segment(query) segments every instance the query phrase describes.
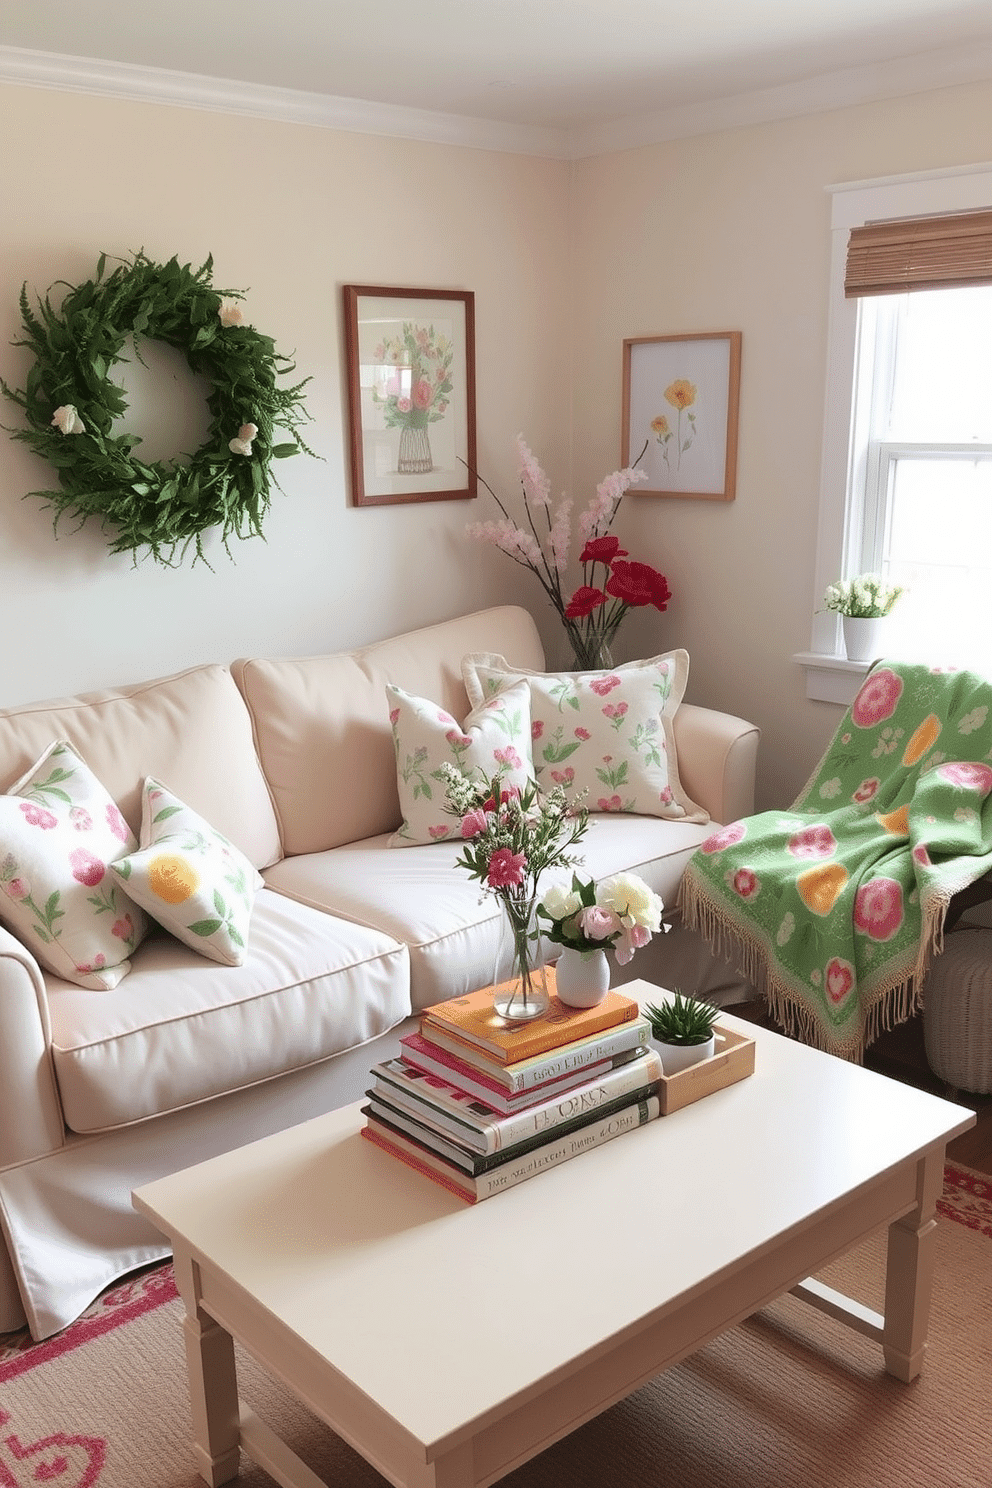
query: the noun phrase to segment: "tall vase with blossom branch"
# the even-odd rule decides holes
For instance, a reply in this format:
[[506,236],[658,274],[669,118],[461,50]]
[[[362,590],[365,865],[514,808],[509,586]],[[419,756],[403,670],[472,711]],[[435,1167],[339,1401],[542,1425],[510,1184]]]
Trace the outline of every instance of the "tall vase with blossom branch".
[[583,581],[573,590],[566,580],[573,534],[573,500],[565,495],[555,507],[552,502],[550,481],[522,436],[518,436],[519,474],[525,519],[519,524],[499,496],[482,477],[478,478],[499,506],[503,520],[469,523],[467,535],[489,542],[534,573],[561,620],[579,670],[599,670],[612,665],[612,643],[630,608],[650,606],[664,612],[672,595],[666,577],[648,564],[632,561],[611,529],[627,489],[648,476],[634,464],[605,477],[576,521],[583,546],[579,555]]

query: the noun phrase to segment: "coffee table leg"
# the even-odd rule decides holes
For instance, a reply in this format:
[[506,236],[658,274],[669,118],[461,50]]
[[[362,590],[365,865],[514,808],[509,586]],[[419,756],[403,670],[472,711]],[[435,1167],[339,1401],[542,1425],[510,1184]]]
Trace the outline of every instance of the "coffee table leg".
[[233,1341],[231,1335],[199,1308],[199,1273],[195,1262],[187,1255],[175,1252],[174,1267],[177,1285],[186,1309],[184,1333],[196,1463],[200,1475],[211,1488],[215,1488],[238,1477],[240,1462],[239,1402]]
[[915,1378],[921,1370],[926,1349],[936,1236],[936,1202],[942,1190],[944,1153],[942,1149],[921,1159],[918,1165],[917,1208],[889,1226],[884,1320],[883,1349],[887,1372],[906,1382]]
[[431,1462],[411,1470],[409,1474],[409,1488],[471,1488],[475,1482],[473,1449],[471,1442],[467,1442]]

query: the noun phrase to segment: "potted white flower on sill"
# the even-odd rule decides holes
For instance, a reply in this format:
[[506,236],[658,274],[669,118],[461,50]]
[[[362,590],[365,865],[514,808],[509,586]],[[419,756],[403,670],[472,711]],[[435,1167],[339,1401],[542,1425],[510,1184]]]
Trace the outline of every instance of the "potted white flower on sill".
[[826,609],[841,614],[846,656],[853,661],[869,661],[878,657],[881,651],[882,623],[904,591],[904,587],[886,580],[876,573],[864,573],[848,581],[838,581],[828,586],[825,592],[823,603]]

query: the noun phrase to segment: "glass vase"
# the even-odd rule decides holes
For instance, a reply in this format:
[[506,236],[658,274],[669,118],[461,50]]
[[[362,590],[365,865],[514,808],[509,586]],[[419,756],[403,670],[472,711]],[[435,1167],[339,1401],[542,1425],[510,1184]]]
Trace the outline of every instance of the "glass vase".
[[427,427],[418,428],[403,426],[400,435],[397,468],[399,474],[423,474],[431,472],[434,468],[428,430]]
[[547,973],[536,917],[536,894],[522,899],[502,898],[503,913],[494,988],[494,1010],[497,1015],[511,1022],[529,1021],[547,1012],[550,1002]]
[[582,671],[598,671],[611,669],[614,664],[610,643],[601,634],[585,636],[573,630],[569,636],[575,662],[575,669]]

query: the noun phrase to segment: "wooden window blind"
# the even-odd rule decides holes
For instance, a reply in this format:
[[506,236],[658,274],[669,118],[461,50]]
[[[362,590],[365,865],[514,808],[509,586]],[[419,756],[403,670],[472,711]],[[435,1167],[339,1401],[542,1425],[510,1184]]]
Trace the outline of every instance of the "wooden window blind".
[[852,229],[849,240],[845,282],[846,298],[952,287],[992,284],[992,210],[871,223]]

